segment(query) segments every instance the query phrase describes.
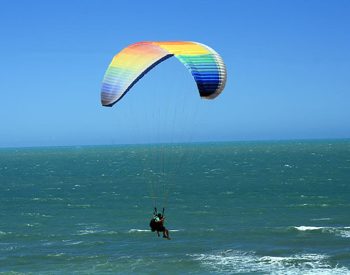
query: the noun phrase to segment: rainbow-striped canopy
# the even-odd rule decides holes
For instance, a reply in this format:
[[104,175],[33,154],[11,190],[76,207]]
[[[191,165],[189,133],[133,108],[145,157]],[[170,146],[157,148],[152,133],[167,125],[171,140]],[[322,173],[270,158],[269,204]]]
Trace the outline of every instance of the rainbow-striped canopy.
[[155,66],[161,62],[172,56],[176,57],[186,66],[193,76],[197,84],[201,98],[212,99],[219,95],[224,88],[226,81],[226,70],[225,65],[221,57],[214,50],[207,46],[196,42],[176,41],[174,42],[141,42],[133,44],[125,48],[114,57],[104,76],[101,94],[101,101],[103,106],[112,106],[122,98],[139,79]]

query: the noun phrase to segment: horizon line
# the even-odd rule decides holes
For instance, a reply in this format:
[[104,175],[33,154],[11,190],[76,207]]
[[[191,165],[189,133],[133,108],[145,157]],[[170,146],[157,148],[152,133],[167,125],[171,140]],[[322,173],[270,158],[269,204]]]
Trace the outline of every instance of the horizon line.
[[207,144],[233,143],[251,143],[282,142],[302,142],[325,141],[350,141],[350,136],[345,138],[291,138],[269,139],[246,139],[228,140],[200,141],[178,142],[153,142],[125,143],[103,144],[89,144],[73,145],[75,144],[67,145],[37,145],[29,146],[31,145],[25,146],[27,145],[21,146],[0,146],[0,150],[7,149],[23,149],[46,148],[68,148],[91,147],[112,147],[135,146],[152,146],[184,145]]

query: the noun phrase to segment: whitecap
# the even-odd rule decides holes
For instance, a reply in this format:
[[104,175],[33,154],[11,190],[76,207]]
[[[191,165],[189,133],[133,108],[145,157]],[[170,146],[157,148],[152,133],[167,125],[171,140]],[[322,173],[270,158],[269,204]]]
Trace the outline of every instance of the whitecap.
[[76,205],[72,204],[68,204],[66,205],[70,207],[83,208],[89,208],[92,206],[89,204],[74,204]]
[[79,241],[71,242],[72,241],[68,242],[65,244],[70,246],[71,245],[77,245],[83,243],[83,241]]
[[25,225],[28,227],[34,227],[36,225],[34,224],[29,224],[29,223]]
[[323,233],[333,234],[336,236],[344,238],[350,238],[350,227],[325,227],[307,226],[295,226],[293,227],[299,231],[315,231],[319,230]]
[[131,229],[127,232],[129,233],[140,232],[151,232],[151,230],[141,229]]
[[190,256],[209,272],[230,274],[245,273],[282,274],[350,274],[350,270],[348,268],[339,266],[331,266],[328,261],[328,256],[323,254],[296,254],[288,256],[262,256],[258,255],[254,252],[246,252],[240,251],[229,250],[212,254],[191,254],[187,255]]
[[326,218],[328,217],[324,218],[316,218],[310,220],[312,221],[327,221],[332,219],[330,218]]
[[65,253],[58,253],[54,254],[47,254],[47,256],[48,256],[51,257],[49,256],[54,257],[59,257],[65,255]]
[[338,235],[344,238],[350,238],[350,231],[342,230],[341,229],[338,233]]
[[87,229],[85,230],[79,230],[77,235],[85,235],[98,233],[103,231],[97,230],[91,230]]
[[300,231],[309,231],[320,230],[324,228],[324,227],[308,226],[295,226],[294,228]]

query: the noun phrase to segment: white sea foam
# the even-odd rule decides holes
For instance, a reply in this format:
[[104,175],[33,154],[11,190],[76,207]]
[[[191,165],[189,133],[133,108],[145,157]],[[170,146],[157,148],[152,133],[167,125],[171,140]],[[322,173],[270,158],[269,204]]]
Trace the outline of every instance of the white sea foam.
[[0,250],[1,251],[13,251],[24,247],[25,246],[11,243],[2,243]]
[[246,252],[229,250],[213,254],[192,254],[188,255],[198,262],[210,272],[215,272],[228,274],[245,273],[282,274],[350,274],[350,270],[345,267],[335,266],[331,266],[328,260],[328,256],[321,254],[297,254],[289,256],[261,256],[257,255],[253,252]]
[[36,197],[31,199],[33,201],[40,201],[44,202],[49,201],[63,201],[64,199],[59,197],[49,198],[40,198]]
[[307,226],[295,226],[294,228],[300,231],[309,231],[320,230],[326,227]]
[[52,257],[60,257],[65,255],[65,253],[57,253],[55,254],[47,254],[47,256]]
[[338,233],[338,235],[344,238],[350,238],[350,230],[340,230]]
[[129,233],[140,232],[151,232],[151,230],[141,229],[131,229],[127,232]]
[[231,195],[235,193],[231,191],[227,191],[222,193],[221,194],[227,195]]
[[102,232],[104,232],[100,230],[86,229],[84,230],[79,230],[77,235],[86,235],[98,233]]
[[321,204],[313,204],[307,203],[304,203],[300,204],[292,204],[288,206],[295,207],[295,206],[298,207],[328,207],[331,205],[323,203]]
[[68,204],[66,205],[70,207],[83,208],[89,208],[92,206],[89,204]]
[[68,243],[67,241],[65,245],[69,246],[76,245],[83,243],[83,241],[74,241],[76,242],[69,241]]
[[36,225],[34,224],[29,224],[29,223],[25,225],[28,227],[34,227]]
[[29,213],[25,212],[22,212],[21,215],[23,216],[38,217],[42,217],[49,218],[53,217],[51,215],[47,215],[39,213],[35,213],[27,212]]
[[299,231],[320,231],[323,233],[333,234],[340,237],[346,238],[350,238],[350,227],[325,227],[307,226],[294,226],[296,227],[293,227]]

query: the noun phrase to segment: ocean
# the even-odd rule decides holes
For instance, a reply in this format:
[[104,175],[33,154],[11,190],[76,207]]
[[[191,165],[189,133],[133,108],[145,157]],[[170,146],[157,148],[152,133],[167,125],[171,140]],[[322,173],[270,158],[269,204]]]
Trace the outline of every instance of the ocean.
[[[136,145],[35,148],[0,148],[0,274],[350,274],[350,140],[317,140],[312,141],[246,142]],[[154,206],[160,210],[165,206],[166,226],[170,231],[171,240],[162,239],[148,229]]]

